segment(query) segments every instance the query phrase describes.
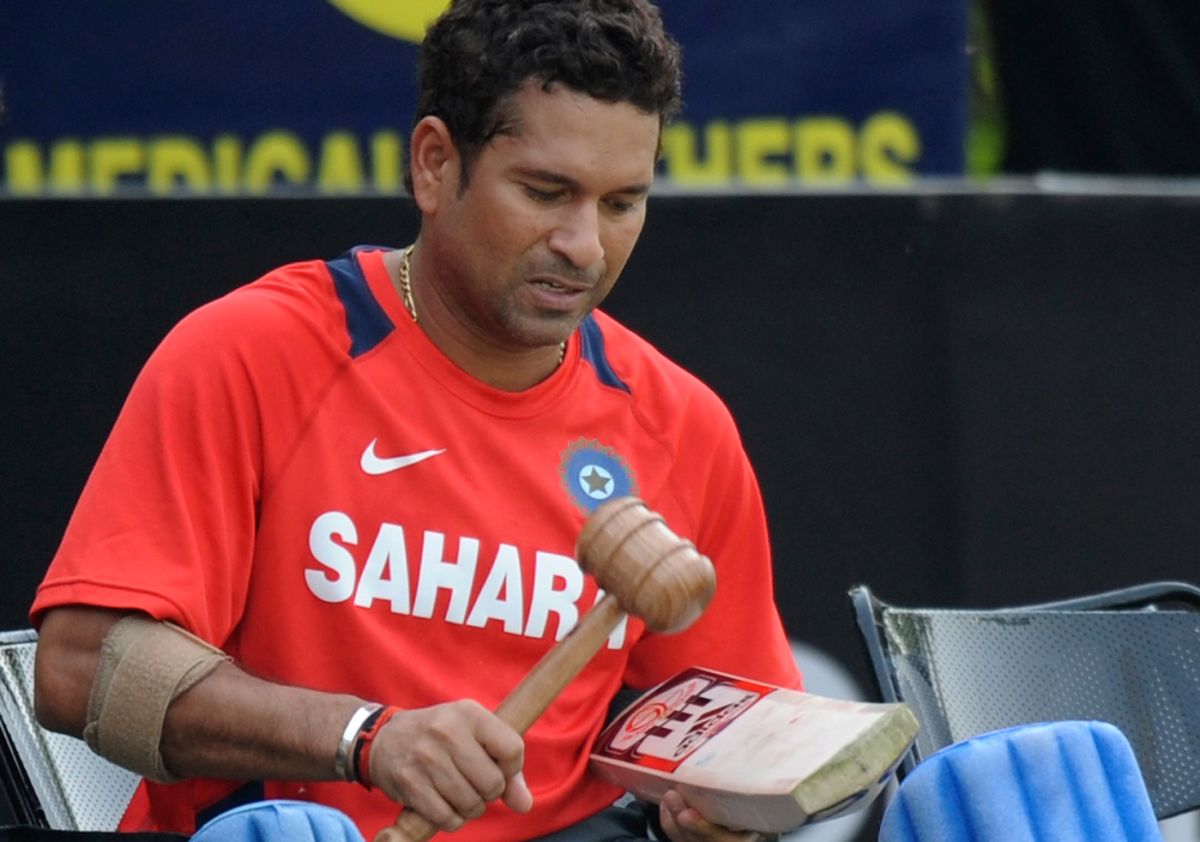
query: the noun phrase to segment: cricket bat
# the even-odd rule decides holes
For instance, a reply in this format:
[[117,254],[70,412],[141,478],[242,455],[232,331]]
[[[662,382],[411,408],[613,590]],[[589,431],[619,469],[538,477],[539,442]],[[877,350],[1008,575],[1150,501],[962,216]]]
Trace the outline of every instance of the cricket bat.
[[675,789],[709,820],[732,828],[781,834],[811,822],[844,815],[867,806],[883,789],[916,736],[919,724],[907,706],[846,701],[782,688],[706,669],[690,668],[650,690],[622,712],[598,737],[589,761],[596,774],[644,799],[656,803],[668,789]]

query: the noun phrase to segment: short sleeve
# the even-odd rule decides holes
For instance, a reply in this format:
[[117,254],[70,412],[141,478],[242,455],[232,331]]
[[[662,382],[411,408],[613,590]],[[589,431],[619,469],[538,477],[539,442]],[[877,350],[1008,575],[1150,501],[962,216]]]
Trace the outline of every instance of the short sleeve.
[[36,627],[47,609],[67,603],[144,611],[158,619],[171,620],[220,645],[239,619],[251,567],[261,473],[261,420],[248,355],[253,354],[254,314],[227,297],[193,313],[174,329],[152,355],[135,382],[82,493],[58,551],[35,598],[30,618]]

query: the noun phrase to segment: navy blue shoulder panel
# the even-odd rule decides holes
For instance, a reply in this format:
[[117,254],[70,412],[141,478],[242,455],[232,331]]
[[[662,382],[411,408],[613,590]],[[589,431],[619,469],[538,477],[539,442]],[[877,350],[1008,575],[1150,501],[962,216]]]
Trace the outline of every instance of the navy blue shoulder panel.
[[605,385],[631,393],[630,388],[615,373],[606,357],[603,333],[593,315],[589,314],[582,322],[580,326],[582,356],[592,367],[601,383]]
[[355,256],[361,250],[379,248],[371,246],[357,246],[335,259],[326,262],[334,282],[336,292],[345,311],[347,328],[351,340],[350,355],[356,357],[372,349],[394,329],[394,325],[372,293]]

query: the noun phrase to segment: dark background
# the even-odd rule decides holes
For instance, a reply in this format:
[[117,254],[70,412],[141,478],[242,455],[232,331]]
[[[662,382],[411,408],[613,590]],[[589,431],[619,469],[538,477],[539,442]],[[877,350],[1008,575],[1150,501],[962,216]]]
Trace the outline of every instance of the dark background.
[[[999,86],[996,92],[1005,132],[1003,172],[1024,173],[1051,170],[1081,173],[1167,176],[1200,174],[1200,4],[1192,0],[971,0],[986,8]],[[976,65],[976,86],[983,68]]]
[[[997,193],[656,197],[643,240],[607,308],[709,382],[731,405],[760,476],[773,532],[779,603],[791,634],[847,663],[863,686],[871,686],[844,595],[849,586],[864,581],[889,602],[991,606],[1057,598],[1153,578],[1194,578],[1200,535],[1200,281],[1194,261],[1200,235],[1200,196]],[[2,526],[8,548],[0,577],[0,627],[17,629],[121,401],[146,355],[187,310],[285,261],[334,256],[355,243],[406,244],[417,219],[406,199],[356,199],[32,200],[0,202],[0,281],[5,292]]]

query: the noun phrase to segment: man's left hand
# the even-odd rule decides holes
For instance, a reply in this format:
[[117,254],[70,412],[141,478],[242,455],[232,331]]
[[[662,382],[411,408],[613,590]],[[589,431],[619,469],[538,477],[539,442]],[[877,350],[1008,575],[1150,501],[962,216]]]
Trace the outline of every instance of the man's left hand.
[[778,838],[773,835],[766,835],[751,831],[734,830],[709,822],[696,809],[689,807],[678,792],[671,790],[664,795],[660,803],[660,819],[662,827],[672,842],[765,842]]

